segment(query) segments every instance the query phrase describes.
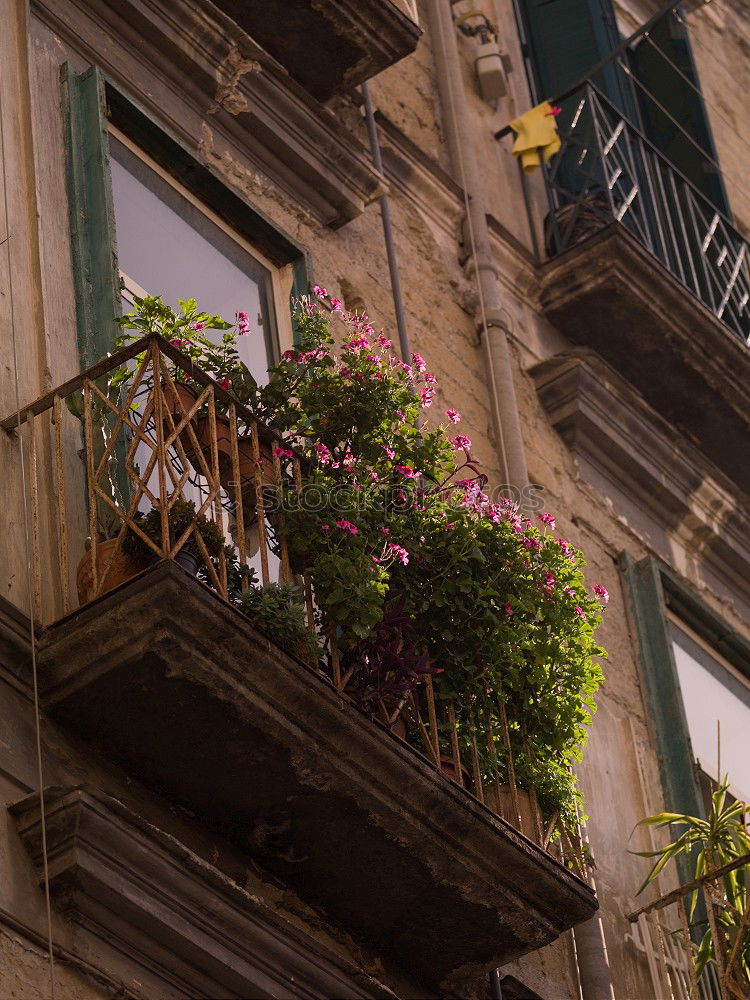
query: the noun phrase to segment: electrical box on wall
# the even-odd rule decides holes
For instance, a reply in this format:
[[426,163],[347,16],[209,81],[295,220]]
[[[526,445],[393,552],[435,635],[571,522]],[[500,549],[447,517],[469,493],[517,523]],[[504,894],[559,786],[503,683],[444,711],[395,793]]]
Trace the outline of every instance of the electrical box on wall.
[[506,97],[507,91],[507,84],[505,63],[497,42],[493,40],[487,40],[478,46],[475,62],[475,69],[481,95],[485,102],[494,106],[500,98]]

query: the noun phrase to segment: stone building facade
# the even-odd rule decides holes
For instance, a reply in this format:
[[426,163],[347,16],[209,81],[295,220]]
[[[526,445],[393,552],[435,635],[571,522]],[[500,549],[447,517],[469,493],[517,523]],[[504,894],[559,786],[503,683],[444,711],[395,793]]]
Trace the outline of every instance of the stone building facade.
[[[629,922],[645,863],[628,852],[651,846],[636,822],[660,809],[701,810],[701,783],[719,777],[710,732],[722,717],[723,761],[738,796],[750,797],[750,551],[748,540],[748,267],[744,239],[750,220],[745,172],[750,8],[741,0],[664,11],[651,32],[669,69],[654,72],[643,35],[594,78],[599,98],[583,84],[564,97],[612,47],[659,12],[654,2],[552,4],[394,0],[240,3],[233,0],[0,0],[0,104],[3,198],[0,208],[0,401],[3,528],[0,537],[0,794],[0,997],[50,998],[49,933],[57,998],[498,996],[487,977],[502,957],[503,996],[598,999],[608,977],[616,1000],[669,996],[640,925]],[[585,551],[590,579],[605,584],[611,597],[601,637],[609,655],[589,747],[580,769],[600,916],[582,881],[439,784],[414,759],[393,759],[387,733],[369,729],[351,753],[358,773],[329,775],[293,848],[314,874],[299,876],[268,861],[268,840],[243,848],[172,798],[182,761],[128,768],[129,748],[170,715],[139,716],[125,687],[95,746],[85,698],[58,712],[45,680],[38,728],[32,682],[30,613],[54,621],[57,589],[53,425],[38,426],[36,500],[31,496],[28,439],[6,420],[107,352],[113,305],[101,283],[117,244],[126,287],[146,288],[151,236],[137,236],[155,196],[199,230],[198,215],[218,234],[206,238],[260,289],[270,355],[293,343],[288,297],[316,282],[396,337],[396,314],[382,221],[382,195],[387,197],[409,346],[429,360],[441,383],[435,407],[456,406],[492,483],[525,488],[556,514],[559,530]],[[161,612],[174,600],[221,644],[232,624],[188,593],[169,569],[159,581],[160,610],[147,594],[113,595],[88,622],[97,660],[123,656],[115,639],[129,612],[156,646],[171,635]],[[561,98],[559,171],[521,176],[503,127],[543,98]],[[363,826],[363,840],[382,861],[378,899],[315,859],[334,853],[322,815]],[[184,295],[199,294],[204,276],[190,272],[190,244],[176,226],[157,248],[154,281],[183,281]],[[599,100],[593,172],[575,179],[573,109]],[[485,101],[474,64],[481,49],[497,41],[504,94]],[[324,694],[309,749],[336,745],[335,705]],[[383,171],[376,168],[363,105],[362,85],[369,87]],[[60,639],[57,662],[86,655],[86,644],[70,632]],[[258,661],[277,671],[282,654],[248,635]],[[46,798],[45,849],[38,814],[37,732]],[[242,780],[218,770],[212,782],[241,796]],[[40,878],[43,851],[49,856],[50,919]],[[355,783],[363,818],[344,805],[346,783]],[[85,536],[86,509],[71,512],[70,535]],[[416,841],[427,878],[408,881]],[[393,791],[407,765],[416,769],[409,794]],[[111,204],[98,203],[98,178],[113,184]],[[30,502],[39,505],[37,532],[28,532]],[[288,796],[303,796],[299,767]],[[308,697],[291,677],[288,698]],[[285,749],[298,762],[304,742]],[[440,868],[446,854],[459,875]],[[43,583],[34,595],[35,561]]]

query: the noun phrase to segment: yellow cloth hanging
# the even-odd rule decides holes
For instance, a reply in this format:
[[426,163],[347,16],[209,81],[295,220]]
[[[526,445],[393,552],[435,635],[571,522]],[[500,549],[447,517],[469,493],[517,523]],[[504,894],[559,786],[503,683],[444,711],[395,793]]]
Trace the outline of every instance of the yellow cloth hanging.
[[539,152],[541,150],[545,164],[560,148],[561,144],[552,107],[546,100],[509,123],[511,128],[517,135],[512,151],[515,156],[520,157],[524,171],[528,173],[539,167],[541,163]]

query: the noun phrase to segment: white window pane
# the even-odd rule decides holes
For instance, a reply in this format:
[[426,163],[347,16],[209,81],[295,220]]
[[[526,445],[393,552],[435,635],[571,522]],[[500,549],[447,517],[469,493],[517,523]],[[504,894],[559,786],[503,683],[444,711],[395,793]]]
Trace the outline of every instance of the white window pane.
[[733,795],[744,800],[750,800],[750,682],[744,680],[712,656],[699,644],[673,623],[671,627],[676,666],[694,754],[707,774],[714,779],[719,779],[718,767],[717,720],[721,722],[721,774],[728,774]]
[[119,265],[122,272],[150,294],[161,295],[164,301],[174,306],[182,299],[195,298],[202,310],[221,315],[232,322],[238,309],[246,312],[250,320],[252,334],[239,338],[238,346],[241,358],[258,381],[265,382],[274,335],[269,273],[260,263],[176,189],[121,143],[111,137],[111,165]]

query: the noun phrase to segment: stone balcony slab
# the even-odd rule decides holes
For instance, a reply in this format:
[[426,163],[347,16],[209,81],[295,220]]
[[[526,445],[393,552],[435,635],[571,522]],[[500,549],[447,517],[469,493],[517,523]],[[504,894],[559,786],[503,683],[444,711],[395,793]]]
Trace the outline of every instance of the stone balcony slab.
[[39,643],[44,710],[143,782],[194,813],[210,827],[228,837],[302,897],[379,954],[432,987],[468,967],[496,967],[548,943],[594,912],[598,903],[587,885],[383,728],[360,714],[312,669],[284,653],[235,610],[173,563],[164,562],[45,631]]
[[750,430],[750,353],[746,345],[719,320],[620,225],[613,224],[542,266],[540,296],[543,314],[574,344],[592,348],[638,391],[646,403],[697,446],[739,488],[750,495],[750,470],[746,444]]
[[406,12],[405,4],[384,0],[267,0],[262,4],[247,3],[242,0],[214,0],[215,5],[227,14],[285,68],[291,76],[319,100],[324,101],[335,93],[352,88],[385,69],[413,51],[421,35],[421,29]]

